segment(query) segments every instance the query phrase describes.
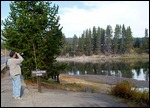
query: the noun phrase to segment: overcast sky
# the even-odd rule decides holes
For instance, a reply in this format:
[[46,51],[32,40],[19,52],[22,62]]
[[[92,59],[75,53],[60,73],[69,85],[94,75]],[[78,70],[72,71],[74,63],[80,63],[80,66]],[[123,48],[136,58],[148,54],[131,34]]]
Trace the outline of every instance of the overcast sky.
[[[146,28],[147,28],[149,32],[149,1],[52,1],[52,4],[56,4],[59,5],[59,11],[58,11],[60,18],[60,22],[61,26],[63,26],[62,32],[64,33],[66,37],[73,37],[75,33],[78,37],[87,29],[92,28],[94,27],[92,26],[98,27],[102,27],[100,28],[106,29],[107,25],[111,25],[113,30],[114,31],[116,24],[123,25],[124,23],[125,27],[126,27],[130,26],[131,28],[133,37],[144,37],[145,29]],[[10,1],[1,1],[1,20],[2,20],[8,17],[8,13],[10,12],[9,5]]]

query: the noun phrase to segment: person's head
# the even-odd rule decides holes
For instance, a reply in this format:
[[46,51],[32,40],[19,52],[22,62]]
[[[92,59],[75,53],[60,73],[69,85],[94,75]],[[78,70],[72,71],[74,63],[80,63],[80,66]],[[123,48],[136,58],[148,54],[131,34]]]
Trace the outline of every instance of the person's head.
[[17,58],[15,57],[17,56],[15,51],[10,51],[10,52],[9,56],[13,58]]

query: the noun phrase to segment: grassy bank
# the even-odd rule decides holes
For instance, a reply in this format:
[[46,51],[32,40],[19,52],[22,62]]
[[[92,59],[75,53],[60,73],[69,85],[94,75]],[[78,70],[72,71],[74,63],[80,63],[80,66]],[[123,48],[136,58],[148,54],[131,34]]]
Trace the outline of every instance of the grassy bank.
[[135,54],[132,54],[128,55],[123,55],[119,57],[118,58],[118,59],[123,60],[136,59],[141,60],[145,59],[149,59],[149,54],[141,54],[139,55]]
[[84,56],[86,55],[80,56],[75,56],[73,57],[69,56],[71,57],[62,56],[57,58],[56,60],[59,61],[67,61],[82,62],[101,62],[114,61],[129,60],[145,60],[143,59],[149,60],[149,54],[129,54],[119,55],[115,54],[105,55],[101,54],[103,55],[98,55]]

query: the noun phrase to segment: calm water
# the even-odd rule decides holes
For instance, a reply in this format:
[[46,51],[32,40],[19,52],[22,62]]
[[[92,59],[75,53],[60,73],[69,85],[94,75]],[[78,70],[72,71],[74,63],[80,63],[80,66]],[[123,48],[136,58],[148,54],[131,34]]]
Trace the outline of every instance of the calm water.
[[126,78],[132,78],[138,80],[150,81],[149,80],[149,60],[145,60],[147,61],[126,62],[128,61],[117,62],[113,62],[109,63],[111,62],[99,63],[86,63],[70,62],[63,62],[67,64],[67,66],[64,72],[65,73],[71,75],[85,75],[83,74],[99,75],[116,76],[123,78],[123,77]]

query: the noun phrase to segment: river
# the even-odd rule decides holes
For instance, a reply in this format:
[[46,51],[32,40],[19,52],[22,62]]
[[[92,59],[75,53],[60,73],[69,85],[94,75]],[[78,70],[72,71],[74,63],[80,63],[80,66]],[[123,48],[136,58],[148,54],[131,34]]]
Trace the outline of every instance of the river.
[[129,62],[125,61],[117,62],[111,62],[99,63],[85,62],[87,63],[76,62],[66,61],[62,62],[62,61],[58,63],[66,63],[66,69],[62,72],[69,75],[100,75],[109,76],[113,76],[121,78],[130,78],[143,81],[149,81],[149,60],[143,61],[137,61]]

